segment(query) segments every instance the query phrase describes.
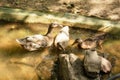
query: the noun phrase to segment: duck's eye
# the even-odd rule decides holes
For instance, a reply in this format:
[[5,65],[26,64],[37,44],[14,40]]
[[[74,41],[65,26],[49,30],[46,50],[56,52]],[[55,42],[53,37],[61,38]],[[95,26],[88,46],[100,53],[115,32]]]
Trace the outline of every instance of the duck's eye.
[[55,26],[58,25],[54,23],[53,25]]
[[76,39],[77,42],[81,41],[79,40],[81,39]]
[[53,27],[57,27],[59,25],[54,23],[52,25]]

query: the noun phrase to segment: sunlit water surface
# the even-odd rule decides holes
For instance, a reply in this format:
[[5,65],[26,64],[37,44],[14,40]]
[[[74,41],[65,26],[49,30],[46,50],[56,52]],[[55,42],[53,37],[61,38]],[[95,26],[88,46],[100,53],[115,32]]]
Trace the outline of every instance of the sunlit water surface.
[[[38,51],[29,52],[29,51],[24,50],[21,46],[16,43],[15,39],[20,38],[31,35],[38,34],[45,34],[47,31],[48,25],[42,24],[30,24],[20,23],[2,22],[1,20],[0,25],[0,80],[38,80],[38,78],[36,76],[36,69],[37,65],[41,63],[40,75],[44,78],[40,77],[44,80],[49,79],[50,75],[50,71],[52,67],[54,61],[56,57],[56,53],[57,54],[59,53],[53,50],[55,49],[50,48],[42,49]],[[112,72],[114,73],[112,74],[120,73],[120,39],[116,39],[118,38],[111,36],[113,35],[109,35],[109,36],[106,40],[103,45],[104,49],[104,52],[110,54],[110,57],[113,56],[116,58],[115,65]],[[80,37],[84,39],[93,35],[98,32],[94,31],[88,30],[76,28],[70,28],[70,40],[69,45],[71,45],[74,39]],[[84,57],[84,53],[80,52],[76,47],[73,47],[73,51],[72,52],[77,55],[82,59]],[[53,32],[53,36],[54,36],[59,32],[60,28],[54,28]]]

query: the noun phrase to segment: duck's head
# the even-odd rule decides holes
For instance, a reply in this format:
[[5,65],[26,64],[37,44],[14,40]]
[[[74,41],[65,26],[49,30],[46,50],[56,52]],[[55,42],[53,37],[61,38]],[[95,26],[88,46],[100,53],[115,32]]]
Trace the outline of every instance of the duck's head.
[[90,49],[86,49],[85,52],[88,56],[89,55],[93,53],[97,53],[96,49],[94,48]]
[[69,31],[69,27],[68,26],[64,26],[61,30],[62,31]]
[[65,26],[59,31],[66,33],[68,36],[69,34],[69,26]]
[[84,41],[80,38],[79,38],[75,39],[75,40],[72,45],[72,46],[78,43],[79,44],[83,42]]
[[50,34],[52,32],[53,28],[58,27],[62,27],[64,26],[57,23],[58,22],[54,22],[50,24],[47,32],[45,35],[45,36]]
[[59,27],[63,27],[63,25],[56,23],[58,22],[54,22],[49,25],[51,28]]

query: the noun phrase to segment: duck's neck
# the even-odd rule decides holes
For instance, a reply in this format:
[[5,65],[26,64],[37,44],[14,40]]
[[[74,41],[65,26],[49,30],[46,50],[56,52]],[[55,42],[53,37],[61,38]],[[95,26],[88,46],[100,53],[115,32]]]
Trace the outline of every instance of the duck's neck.
[[89,53],[88,56],[95,58],[99,56],[98,55],[97,52],[91,52],[93,53]]
[[54,27],[50,27],[52,26],[50,25],[46,34],[44,35],[46,36],[50,36],[52,32],[53,28]]

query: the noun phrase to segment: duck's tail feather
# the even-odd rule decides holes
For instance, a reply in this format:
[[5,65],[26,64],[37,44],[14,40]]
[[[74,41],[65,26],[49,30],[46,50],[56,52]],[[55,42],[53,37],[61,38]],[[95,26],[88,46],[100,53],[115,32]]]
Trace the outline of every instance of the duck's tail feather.
[[106,33],[99,33],[101,34],[96,34],[93,38],[93,39],[98,40],[105,40],[105,38],[106,38],[108,34]]

